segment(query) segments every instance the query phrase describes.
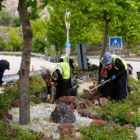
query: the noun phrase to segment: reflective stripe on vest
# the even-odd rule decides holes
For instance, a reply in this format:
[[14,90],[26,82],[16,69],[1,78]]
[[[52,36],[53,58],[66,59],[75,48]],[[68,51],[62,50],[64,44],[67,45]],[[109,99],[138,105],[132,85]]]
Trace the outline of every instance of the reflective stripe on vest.
[[69,79],[70,77],[70,68],[68,63],[62,62],[61,63],[53,65],[50,69],[49,67],[51,77],[55,80],[57,80],[57,79],[53,77],[53,74],[56,69],[57,69],[61,72],[60,73],[64,79]]
[[[117,70],[119,70],[115,65],[115,59],[118,58],[121,60],[125,68],[126,71],[128,67],[125,61],[120,57],[116,55],[111,55],[114,68]],[[103,57],[100,62],[103,64]]]

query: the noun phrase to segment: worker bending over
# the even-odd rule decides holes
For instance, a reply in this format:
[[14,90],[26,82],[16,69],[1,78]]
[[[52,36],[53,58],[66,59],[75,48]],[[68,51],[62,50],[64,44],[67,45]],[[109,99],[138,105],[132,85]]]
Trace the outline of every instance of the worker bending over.
[[93,63],[90,59],[87,58],[88,71],[91,71],[98,70],[98,66],[94,64]]
[[68,55],[64,54],[60,56],[58,61],[59,63],[62,62],[68,63],[74,72],[74,67],[73,62],[74,64],[74,59],[69,57]]
[[99,71],[99,75],[98,84],[102,84],[104,81],[109,79],[110,77],[111,79],[111,81],[98,88],[98,90],[102,93],[103,97],[120,100],[124,99],[127,95],[128,91],[128,80],[127,69],[127,65],[125,61],[123,59],[116,55],[111,55],[110,52],[106,52],[100,62]]
[[0,85],[5,86],[7,85],[7,83],[3,81],[2,80],[3,75],[6,69],[9,70],[10,70],[10,65],[8,61],[6,60],[2,60],[4,59],[0,60]]
[[[42,70],[42,71],[41,75],[44,81],[46,82],[47,86],[48,94],[50,94],[55,91],[51,90],[52,89],[56,89],[56,95],[52,95],[52,97],[54,96],[54,99],[58,99],[59,97],[66,96],[72,96],[74,95],[69,95],[67,91],[71,88],[72,88],[71,81],[70,72],[70,68],[68,63],[62,62],[63,63],[59,63],[55,64],[48,69]],[[53,83],[53,86],[50,84]]]

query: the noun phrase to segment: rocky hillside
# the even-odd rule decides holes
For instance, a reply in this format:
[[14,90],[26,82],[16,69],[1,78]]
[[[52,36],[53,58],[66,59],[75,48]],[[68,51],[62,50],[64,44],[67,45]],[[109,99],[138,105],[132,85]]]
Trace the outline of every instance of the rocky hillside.
[[[19,14],[17,9],[18,5],[18,1],[20,0],[7,0],[2,3],[2,4],[6,6],[6,8],[3,8],[3,10],[9,12],[12,16],[12,17],[20,15]],[[47,6],[40,14],[42,18],[47,17],[45,16],[49,17],[49,14],[47,10]],[[38,2],[38,4],[40,4],[39,1],[41,0],[37,0]]]

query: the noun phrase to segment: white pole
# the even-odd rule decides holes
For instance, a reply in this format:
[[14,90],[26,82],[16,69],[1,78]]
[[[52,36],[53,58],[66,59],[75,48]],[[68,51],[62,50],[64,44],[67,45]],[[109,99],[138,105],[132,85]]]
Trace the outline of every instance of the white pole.
[[69,42],[69,29],[67,27],[67,42]]

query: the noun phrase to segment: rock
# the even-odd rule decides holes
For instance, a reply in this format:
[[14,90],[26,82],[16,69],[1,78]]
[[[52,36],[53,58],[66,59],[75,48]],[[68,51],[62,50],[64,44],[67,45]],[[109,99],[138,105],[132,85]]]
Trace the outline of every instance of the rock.
[[98,85],[98,81],[93,81],[93,84]]
[[101,104],[107,104],[108,100],[107,98],[99,98],[100,105]]
[[74,128],[74,125],[73,124],[65,123],[60,123],[60,125],[58,127],[59,130],[62,130],[64,128]]
[[86,99],[84,100],[86,104],[88,107],[92,106],[92,102],[90,100]]
[[90,91],[91,89],[95,88],[95,86],[89,86]]
[[81,109],[78,113],[82,115],[80,116],[89,117],[92,112],[90,110],[86,109]]
[[71,109],[75,109],[75,105],[72,103],[71,102],[70,107]]
[[90,77],[86,76],[84,76],[83,81],[84,82],[91,82],[91,81]]
[[83,80],[77,79],[76,79],[79,84],[83,83]]
[[76,98],[75,97],[67,96],[62,96],[64,97],[60,97],[60,98],[56,100],[56,104],[60,104],[58,103],[63,102],[69,105],[69,104],[73,103],[74,105],[76,101]]
[[3,118],[1,119],[5,121],[8,120],[12,120],[13,118],[14,117],[10,114],[6,112],[2,113],[0,113],[0,118]]
[[19,107],[19,101],[12,101],[11,106],[14,107]]
[[71,103],[75,104],[73,103],[77,100],[76,99],[75,97],[70,97],[69,95],[68,100],[70,105]]
[[86,108],[86,104],[85,101],[77,101],[76,105],[76,109],[82,109]]
[[98,118],[97,113],[93,112],[92,112],[89,117],[89,118],[94,119],[99,119],[99,116]]
[[53,136],[52,135],[50,136],[46,135],[48,134],[43,134],[42,140],[53,140]]
[[107,122],[105,121],[100,120],[97,120],[93,121],[89,124],[93,125],[97,125],[97,126],[102,124],[103,125],[107,124]]
[[66,123],[61,123],[58,127],[58,128],[60,131],[60,136],[61,138],[67,136],[68,136],[76,132],[75,127],[74,129],[74,125]]
[[99,101],[98,100],[93,98],[92,101],[93,104],[95,105],[99,105]]
[[55,109],[51,114],[52,119],[55,120],[56,123],[75,123],[76,119],[75,115],[74,114],[70,108],[69,106],[62,102],[58,104]]
[[48,94],[47,96],[46,92],[41,92],[39,95],[40,98],[44,100],[46,100],[48,98]]

